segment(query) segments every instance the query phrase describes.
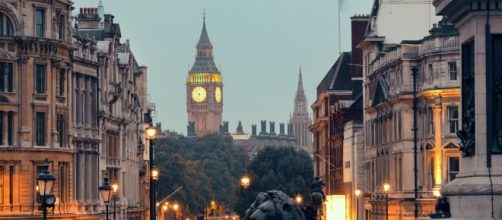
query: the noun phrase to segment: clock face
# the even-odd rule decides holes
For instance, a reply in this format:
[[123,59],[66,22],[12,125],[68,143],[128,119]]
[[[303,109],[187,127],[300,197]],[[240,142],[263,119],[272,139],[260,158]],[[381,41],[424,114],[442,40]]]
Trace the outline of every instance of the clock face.
[[206,90],[202,87],[195,87],[192,92],[192,98],[194,101],[199,103],[205,101],[207,94],[206,95]]
[[215,98],[216,102],[220,103],[221,102],[222,94],[220,87],[216,87],[215,92]]

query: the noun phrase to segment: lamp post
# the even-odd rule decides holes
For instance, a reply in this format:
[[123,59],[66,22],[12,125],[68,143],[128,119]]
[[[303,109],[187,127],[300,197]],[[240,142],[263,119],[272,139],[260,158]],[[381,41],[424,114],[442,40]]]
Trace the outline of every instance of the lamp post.
[[358,203],[359,205],[359,197],[361,193],[361,190],[357,189],[356,189],[354,193],[355,193],[356,197],[356,220],[358,220],[359,214]]
[[108,209],[108,208],[112,192],[112,187],[109,183],[108,177],[105,177],[104,180],[103,184],[99,187],[99,191],[105,204],[105,210],[106,220],[110,219],[108,217],[109,212]]
[[113,197],[113,220],[116,220],[116,202],[118,189],[118,185],[119,184],[115,183],[113,185],[112,183]]
[[247,195],[246,189],[250,186],[251,180],[247,175],[245,175],[241,177],[240,182],[242,189],[243,187],[244,199],[244,206],[246,206],[248,196]]
[[49,169],[49,164],[48,159],[45,159],[45,165],[43,166],[43,170],[37,177],[37,186],[39,190],[41,201],[41,205],[43,213],[43,220],[47,220],[47,207],[52,206],[54,205],[55,201],[55,196],[51,195],[54,182],[55,182],[55,177],[49,172],[48,167]]
[[153,175],[154,173],[152,167],[153,169],[154,151],[154,143],[157,137],[157,128],[151,125],[145,130],[145,136],[149,141],[149,160],[150,178],[149,182],[150,188],[149,197],[150,195],[150,219],[152,220],[156,220],[155,193],[154,179]]
[[175,203],[174,205],[173,203],[173,208],[175,212],[174,213],[175,215],[175,219],[177,220],[178,218],[178,209],[179,207],[177,203]]
[[388,192],[390,189],[390,184],[386,183],[383,186],[385,192],[386,208],[386,220],[388,220]]

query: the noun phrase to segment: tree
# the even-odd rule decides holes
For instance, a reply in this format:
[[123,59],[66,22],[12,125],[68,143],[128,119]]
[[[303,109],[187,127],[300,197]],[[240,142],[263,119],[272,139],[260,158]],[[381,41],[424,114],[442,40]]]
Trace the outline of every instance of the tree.
[[247,168],[247,172],[250,176],[251,180],[251,184],[247,190],[241,189],[241,199],[236,209],[242,215],[252,202],[257,193],[276,189],[282,191],[286,194],[292,197],[299,194],[305,198],[309,195],[311,182],[313,178],[313,169],[311,157],[306,152],[290,147],[267,147],[259,152],[251,161]]
[[233,146],[231,138],[223,137],[219,135],[210,135],[199,138],[188,138],[172,132],[165,132],[167,137],[158,140],[156,144],[155,157],[155,164],[161,169],[160,178],[157,185],[158,193],[158,199],[160,200],[174,191],[181,186],[183,186],[182,190],[172,196],[169,201],[175,201],[181,203],[193,213],[201,212],[212,200],[216,200],[220,204],[224,204],[228,207],[233,208],[236,202],[239,190],[239,180],[249,160],[243,151]]

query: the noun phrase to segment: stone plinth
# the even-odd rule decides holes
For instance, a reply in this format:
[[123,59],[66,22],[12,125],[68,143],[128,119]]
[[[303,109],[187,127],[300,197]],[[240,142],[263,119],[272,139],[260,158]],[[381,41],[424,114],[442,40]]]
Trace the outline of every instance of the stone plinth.
[[[460,160],[460,172],[456,179],[443,187],[441,193],[449,199],[452,219],[502,219],[502,155],[492,155],[492,166],[488,168],[487,158],[489,154],[488,139],[491,133],[495,134],[495,129],[487,129],[494,120],[487,120],[487,115],[491,115],[495,107],[487,109],[487,99],[490,105],[493,99],[488,99],[493,92],[487,92],[487,77],[492,75],[487,75],[485,29],[487,22],[487,9],[489,1],[491,34],[502,34],[502,0],[437,0],[433,2],[438,15],[446,16],[450,22],[454,23],[460,33],[460,42],[462,46],[462,106],[462,130],[468,131],[466,122],[470,117],[474,119],[473,135],[474,139],[474,149]],[[474,111],[469,113],[467,89],[473,87],[474,105]],[[473,75],[474,82],[469,83],[466,77],[469,74]],[[466,53],[469,49],[468,45],[472,46],[472,53]],[[473,68],[467,68],[470,63],[474,63]],[[473,57],[469,63],[468,56]],[[463,140],[463,145],[467,143]]]

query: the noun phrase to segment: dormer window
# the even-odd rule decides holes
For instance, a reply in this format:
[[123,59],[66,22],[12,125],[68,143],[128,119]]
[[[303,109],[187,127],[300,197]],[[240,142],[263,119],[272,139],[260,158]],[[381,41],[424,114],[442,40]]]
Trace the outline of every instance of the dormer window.
[[9,17],[4,14],[0,12],[0,36],[12,36],[14,32],[14,30],[12,22]]

